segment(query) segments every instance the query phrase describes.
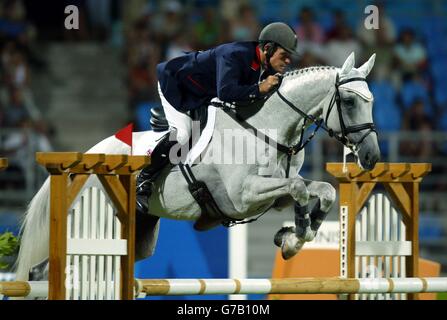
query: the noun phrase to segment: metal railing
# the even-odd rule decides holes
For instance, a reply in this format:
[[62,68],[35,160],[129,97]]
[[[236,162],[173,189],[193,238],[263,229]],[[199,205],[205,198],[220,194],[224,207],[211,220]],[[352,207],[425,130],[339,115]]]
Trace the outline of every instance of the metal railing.
[[[436,166],[438,171],[430,173],[424,180],[424,185],[429,185],[427,180],[445,181],[447,177],[447,132],[435,132],[425,133],[406,131],[401,131],[397,132],[379,132],[379,143],[382,155],[381,162],[429,162]],[[322,134],[316,136],[310,145],[306,149],[306,159],[304,169],[312,180],[321,180],[326,177],[324,169],[326,162],[332,161],[341,162],[343,149],[341,144],[339,144],[334,140]],[[421,143],[429,144],[432,152],[428,158],[424,158],[420,156],[408,154],[405,149],[405,144],[410,144],[414,146],[421,146]],[[445,169],[445,173],[439,174],[439,169]],[[329,145],[332,150],[326,150]]]

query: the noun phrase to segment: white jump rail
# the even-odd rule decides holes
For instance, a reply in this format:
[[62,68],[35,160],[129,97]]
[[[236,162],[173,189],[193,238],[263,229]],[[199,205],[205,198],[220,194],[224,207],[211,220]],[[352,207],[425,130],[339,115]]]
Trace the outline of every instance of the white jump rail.
[[[447,292],[447,277],[439,277],[435,278],[362,278],[358,279],[334,278],[299,278],[277,279],[135,279],[135,293],[137,298],[143,298],[147,296],[186,295],[240,294],[345,294],[412,293],[435,292]],[[0,282],[0,295],[12,297],[45,298],[48,294],[48,282],[43,281],[35,282]]]

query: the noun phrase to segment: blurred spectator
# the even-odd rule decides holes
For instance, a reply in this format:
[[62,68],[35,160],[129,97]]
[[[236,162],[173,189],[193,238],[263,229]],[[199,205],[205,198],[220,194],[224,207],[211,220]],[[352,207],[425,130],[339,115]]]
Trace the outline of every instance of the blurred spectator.
[[259,34],[260,30],[260,26],[254,10],[250,5],[246,4],[242,4],[239,8],[236,18],[230,21],[230,32],[232,41],[255,41]]
[[[297,64],[297,67],[301,69],[301,68],[305,68],[313,66],[320,65],[324,64],[324,62],[315,55],[313,54],[309,51],[305,51],[300,55],[299,60]],[[299,43],[298,46],[300,45]]]
[[400,95],[401,105],[405,111],[406,110],[413,105],[415,100],[421,100],[426,108],[425,113],[430,116],[433,115],[433,111],[430,107],[430,99],[429,94],[428,87],[421,76],[416,75],[410,80],[405,82],[400,88]]
[[136,20],[143,19],[148,21],[154,19],[155,11],[153,5],[146,0],[134,0],[128,1],[123,2],[122,7],[122,20],[124,28],[124,33],[127,35],[132,28]]
[[324,54],[325,60],[328,64],[332,66],[341,67],[349,55],[353,52],[355,53],[356,57],[361,57],[362,49],[360,43],[353,36],[350,28],[344,25],[339,31],[338,36],[327,43],[324,50]]
[[7,188],[21,189],[25,188],[25,173],[28,167],[27,159],[29,159],[28,148],[30,135],[29,129],[33,126],[29,120],[24,119],[20,123],[17,129],[5,135],[2,145],[2,155],[3,155],[9,158],[10,164],[8,167],[8,175],[14,174],[15,178],[7,182]]
[[27,131],[31,126],[31,122],[25,119],[24,119],[20,123],[18,127],[23,130],[16,130],[6,135],[2,145],[4,150],[2,150],[7,157],[20,159],[20,155],[22,155],[27,152],[26,147],[28,142],[28,138]]
[[8,41],[1,49],[1,68],[3,77],[2,78],[2,82],[3,80],[6,85],[9,81],[9,72],[13,54],[17,49],[16,50],[16,45],[14,41]]
[[391,19],[387,16],[386,9],[384,3],[380,2],[375,4],[378,8],[379,16],[379,29],[369,29],[365,28],[364,21],[362,20],[358,27],[357,32],[360,41],[367,47],[371,47],[391,45],[394,43],[396,37],[396,33],[394,24]]
[[[191,38],[189,34],[185,32],[185,33],[178,34],[169,44],[166,50],[166,55],[165,60],[169,60],[182,55],[193,50],[192,46],[190,44],[190,40]],[[208,47],[201,47],[203,49]]]
[[219,40],[219,31],[220,23],[215,11],[215,8],[208,6],[201,11],[201,16],[198,22],[193,27],[195,42],[194,46],[196,50],[202,50],[207,49],[214,46],[218,44]]
[[348,27],[345,17],[345,15],[343,11],[339,9],[337,9],[333,11],[332,16],[333,23],[332,27],[328,30],[325,37],[327,42],[332,41],[330,40],[338,39],[341,35],[343,31],[344,28]]
[[312,10],[308,7],[303,7],[299,14],[298,20],[299,22],[295,29],[298,39],[302,42],[323,43],[324,39],[324,34],[323,30],[319,24],[315,20],[314,14]]
[[418,131],[424,129],[427,124],[431,127],[432,120],[425,110],[424,100],[416,98],[410,107],[404,115],[403,124],[403,129],[411,131]]
[[139,102],[144,101],[153,100],[157,93],[157,81],[155,71],[156,65],[161,59],[160,49],[155,40],[155,36],[152,31],[147,25],[148,21],[144,18],[137,21],[134,25],[129,35],[127,56],[128,64],[129,101],[130,108],[134,109]]
[[27,86],[29,82],[29,78],[28,67],[24,56],[19,50],[15,50],[11,52],[8,58],[8,63],[6,66],[6,85],[16,88],[23,88]]
[[233,41],[233,39],[231,35],[227,30],[230,30],[231,26],[231,20],[227,19],[223,19],[220,21],[219,30],[220,30],[219,34],[219,38],[218,43],[227,43]]
[[426,65],[426,51],[424,47],[420,43],[416,41],[414,31],[411,29],[407,29],[402,32],[400,36],[399,43],[395,46],[394,51],[400,71],[404,80],[411,78],[414,75],[422,71]]
[[157,38],[161,47],[162,52],[166,52],[165,51],[171,41],[179,34],[185,31],[185,22],[183,8],[181,4],[177,1],[173,0],[168,0],[170,1],[163,2],[163,13],[154,19],[154,24],[150,26],[154,32],[157,32]]
[[38,150],[41,152],[49,152],[53,151],[53,148],[50,141],[54,133],[52,128],[50,127],[48,123],[42,120],[38,120],[34,125],[34,132],[33,134],[36,141],[36,150]]
[[308,7],[303,7],[299,13],[298,18],[298,22],[294,29],[297,35],[298,39],[298,52],[302,55],[307,52],[316,57],[320,57],[323,55],[322,50],[322,46],[324,39],[324,32],[322,28],[315,20],[313,11]]
[[6,0],[8,1],[3,1],[0,4],[2,8],[0,19],[0,32],[5,38],[21,40],[21,41],[25,42],[27,37],[28,28],[27,24],[24,20],[25,16],[24,6],[22,1],[18,0]]
[[433,128],[432,121],[425,111],[424,105],[424,101],[420,99],[416,99],[412,105],[404,115],[402,130],[415,131],[419,131],[423,139],[416,141],[404,141],[401,146],[401,154],[414,156],[422,161],[427,159],[431,156],[433,156],[433,143],[431,135]]
[[384,4],[382,3],[377,3],[376,5],[379,11],[379,29],[366,29],[363,19],[359,24],[357,30],[357,36],[363,47],[363,57],[361,57],[362,62],[367,60],[372,54],[376,53],[376,58],[374,67],[370,74],[370,78],[380,81],[387,78],[396,88],[401,86],[400,82],[399,75],[395,70],[394,56],[392,48],[396,37],[396,33],[394,24],[391,19],[387,16]]
[[11,89],[10,96],[10,100],[5,112],[4,126],[11,128],[16,128],[20,127],[23,122],[30,120],[30,117],[28,112],[24,105],[22,94],[19,89]]

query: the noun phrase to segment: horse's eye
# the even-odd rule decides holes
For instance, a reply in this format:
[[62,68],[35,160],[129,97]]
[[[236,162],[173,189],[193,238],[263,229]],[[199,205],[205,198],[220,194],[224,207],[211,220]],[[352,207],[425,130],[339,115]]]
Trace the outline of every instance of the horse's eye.
[[352,98],[345,98],[347,99],[343,99],[344,104],[347,106],[354,106],[354,99]]

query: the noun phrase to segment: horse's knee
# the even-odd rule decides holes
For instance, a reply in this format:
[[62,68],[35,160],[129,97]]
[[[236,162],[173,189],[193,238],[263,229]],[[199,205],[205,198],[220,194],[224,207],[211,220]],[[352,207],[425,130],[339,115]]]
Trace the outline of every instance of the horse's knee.
[[305,184],[302,180],[298,179],[293,181],[290,185],[290,193],[293,198],[302,206],[307,205],[310,197],[310,193]]
[[328,183],[324,183],[320,191],[321,197],[320,195],[321,205],[321,210],[327,212],[331,209],[332,206],[336,199],[336,190],[332,185]]

